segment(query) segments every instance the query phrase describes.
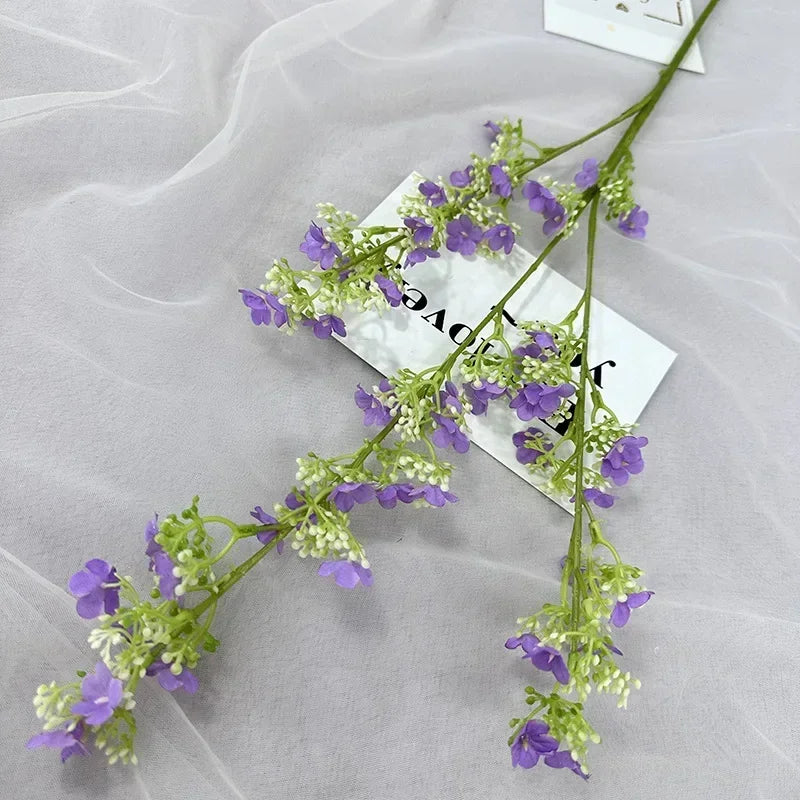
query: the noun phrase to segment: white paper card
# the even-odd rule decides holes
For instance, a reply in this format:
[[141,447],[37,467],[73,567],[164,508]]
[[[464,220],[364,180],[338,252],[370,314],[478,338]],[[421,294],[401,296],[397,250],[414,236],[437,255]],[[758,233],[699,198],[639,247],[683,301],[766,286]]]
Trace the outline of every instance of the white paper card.
[[[403,366],[416,371],[440,364],[458,343],[463,342],[472,329],[532,263],[535,257],[516,245],[511,255],[498,262],[476,257],[468,258],[443,250],[440,259],[430,260],[403,271],[407,283],[403,306],[382,311],[355,312],[343,315],[347,326],[347,336],[339,341],[387,377]],[[623,423],[635,423],[677,354],[598,301],[592,300],[592,333],[589,351],[589,366],[602,389],[605,401]],[[505,309],[514,320],[561,321],[578,302],[583,290],[543,264],[508,303]],[[547,424],[535,419],[525,424],[501,401],[484,417],[470,417],[471,440],[533,486],[536,479],[516,459],[516,449],[510,440],[514,432],[535,425],[548,432]],[[410,176],[361,223],[365,226],[396,225],[401,196],[414,191],[419,180]],[[505,328],[510,343],[523,340],[508,321]],[[598,256],[596,271],[602,280],[603,258]],[[484,340],[479,336],[473,350]]]
[[[545,30],[609,49],[666,64],[670,61],[694,21],[690,0],[544,0],[544,24]],[[682,65],[683,69],[701,73],[705,72],[699,46],[696,41],[689,50]]]

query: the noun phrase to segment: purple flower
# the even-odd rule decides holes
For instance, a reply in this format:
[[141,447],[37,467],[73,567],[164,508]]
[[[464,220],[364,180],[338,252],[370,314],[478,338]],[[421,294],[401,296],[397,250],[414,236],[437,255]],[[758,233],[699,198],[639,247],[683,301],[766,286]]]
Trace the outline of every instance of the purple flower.
[[591,158],[584,160],[581,171],[576,174],[574,180],[576,187],[580,189],[586,189],[594,185],[598,179],[598,163],[596,159]]
[[151,558],[158,552],[164,551],[155,539],[158,532],[158,513],[154,514],[154,518],[147,523],[144,534],[146,545],[145,554]]
[[39,733],[31,738],[25,746],[29,749],[35,749],[41,747],[61,748],[60,756],[62,763],[73,755],[80,755],[84,756],[89,754],[88,748],[82,740],[84,735],[84,723],[80,721],[72,731],[61,729]]
[[[559,349],[555,343],[551,334],[544,331],[527,331],[528,336],[530,336],[532,341],[525,345],[520,346],[514,349],[513,352],[516,356],[536,358],[543,362],[548,360],[549,355],[559,353]],[[548,350],[552,353],[544,352]]]
[[426,484],[426,485],[418,487],[408,493],[409,501],[423,500],[435,507],[441,507],[445,506],[447,502],[454,503],[458,501],[457,497],[449,491],[445,491],[441,487],[436,485]]
[[484,234],[484,238],[492,251],[504,250],[509,255],[515,243],[515,235],[510,226],[503,224],[499,224],[487,230]]
[[149,569],[159,576],[159,591],[164,598],[181,602],[180,598],[176,598],[175,589],[181,581],[172,573],[175,565],[159,543],[155,539],[158,532],[158,515],[156,514],[153,519],[148,522],[145,529],[146,553],[150,559]]
[[459,453],[464,453],[468,451],[470,444],[468,438],[452,418],[433,412],[431,415],[437,425],[430,440],[438,447],[446,448],[452,445],[455,451]]
[[450,182],[454,187],[463,189],[470,185],[473,179],[474,168],[471,164],[461,171],[453,171],[450,175]]
[[95,673],[84,677],[81,686],[82,695],[83,699],[71,707],[72,713],[82,715],[88,725],[100,725],[106,722],[112,715],[115,708],[121,703],[123,694],[123,684],[121,680],[114,678],[108,667],[103,662],[99,662],[95,669]]
[[178,599],[175,590],[181,582],[180,578],[174,575],[174,571],[175,565],[169,556],[165,551],[161,550],[152,557],[151,567],[155,574],[159,576],[159,590],[161,594],[165,599],[174,600]]
[[499,196],[503,198],[510,198],[512,195],[512,186],[510,178],[501,165],[493,164],[489,166],[489,172],[491,183],[491,191]]
[[[249,514],[263,525],[278,525],[277,520],[272,516],[266,513],[261,506],[257,506]],[[265,545],[273,541],[278,535],[277,529],[262,531],[256,534],[258,541]],[[276,549],[279,555],[283,552],[284,540],[282,539],[276,543]]]
[[430,240],[434,231],[434,227],[424,219],[419,217],[405,217],[404,222],[405,226],[409,228],[413,233],[413,239],[416,244],[422,244]]
[[379,490],[376,495],[378,501],[381,507],[388,509],[394,508],[398,501],[405,503],[411,503],[415,499],[411,494],[415,488],[412,483],[401,483],[399,484],[391,484]]
[[[551,450],[554,447],[552,443],[543,439],[543,432],[537,428],[531,427],[525,430],[515,433],[512,437],[512,442],[517,449],[516,456],[517,461],[522,464],[529,464],[534,463],[547,451]],[[526,447],[527,442],[536,442],[536,448]],[[542,446],[543,450],[535,449]]]
[[515,649],[521,646],[525,653],[522,658],[527,658],[540,644],[540,640],[534,634],[525,633],[518,637],[511,637],[506,641],[504,646],[508,649]]
[[329,498],[340,511],[345,512],[349,512],[353,508],[355,504],[364,504],[369,502],[375,498],[375,489],[371,484],[362,482],[345,482],[335,487],[330,493]]
[[366,392],[359,384],[354,395],[355,403],[360,409],[364,411],[364,417],[363,424],[366,426],[376,425],[384,426],[391,421],[391,417],[389,409],[377,398],[373,395]]
[[506,648],[513,649],[521,646],[524,652],[523,658],[528,658],[539,670],[552,672],[556,680],[565,685],[569,683],[570,675],[561,653],[556,649],[547,645],[543,645],[537,637],[531,634],[524,634],[519,637],[510,637],[505,644]]
[[286,308],[274,294],[244,289],[239,289],[243,302],[250,310],[252,322],[257,325],[261,324],[268,325],[274,320],[275,327],[280,328],[289,321]]
[[650,598],[654,593],[651,591],[643,591],[628,595],[626,600],[621,602],[617,601],[610,618],[611,623],[616,627],[622,627],[629,621],[631,610],[643,606]]
[[460,400],[459,392],[453,381],[446,381],[444,390],[439,392],[439,399],[441,407],[449,406],[459,412],[463,411],[463,406]]
[[440,254],[437,250],[426,247],[418,247],[408,253],[407,256],[405,266],[412,266],[416,264],[424,262],[428,258],[439,258]]
[[558,749],[558,741],[548,734],[549,726],[541,720],[529,720],[523,727],[511,746],[512,767],[520,766],[524,769],[532,768],[537,764],[541,755],[552,753]]
[[592,502],[599,507],[604,508],[608,508],[612,507],[616,498],[612,495],[608,494],[597,488],[591,487],[584,489],[583,494],[587,501]]
[[553,336],[549,332],[538,330],[533,330],[531,331],[527,331],[528,335],[532,338],[534,343],[538,345],[543,350],[549,349],[555,354],[559,354],[559,349],[555,343]]
[[340,587],[351,589],[355,587],[359,582],[366,587],[373,585],[373,578],[371,570],[362,566],[359,562],[340,560],[342,561],[323,562],[318,569],[318,575],[323,576],[334,575],[335,581]]
[[540,670],[552,672],[557,681],[563,684],[568,684],[570,677],[568,669],[560,652],[556,649],[552,647],[544,645],[540,645],[530,657],[531,662]]
[[543,213],[545,220],[543,227],[543,233],[548,236],[559,231],[566,225],[567,219],[567,215],[564,206],[554,199],[546,201]]
[[508,390],[500,387],[497,383],[489,381],[481,381],[481,385],[477,387],[470,383],[464,384],[463,388],[472,408],[471,413],[474,415],[482,415],[487,413],[489,402],[507,395]]
[[548,349],[557,354],[559,353],[559,349],[555,343],[551,333],[544,331],[528,331],[528,335],[543,349]]
[[170,692],[172,692],[180,688],[189,694],[195,694],[200,685],[197,678],[189,669],[184,667],[177,676],[172,673],[169,665],[161,661],[156,661],[149,666],[146,670],[146,674],[150,676],[156,676],[161,687]]
[[589,775],[584,772],[579,762],[572,758],[571,752],[566,750],[553,752],[546,755],[544,759],[546,765],[557,769],[562,768],[566,768],[588,781]]
[[649,214],[636,205],[627,216],[621,214],[619,219],[618,228],[624,235],[630,238],[639,239],[645,238],[646,233],[645,229],[649,221]]
[[640,450],[649,443],[647,437],[636,437],[628,435],[621,438],[615,443],[603,459],[601,465],[601,473],[603,477],[609,478],[618,486],[626,485],[631,474],[640,474],[644,468],[644,463]]
[[321,269],[326,270],[331,268],[334,264],[336,258],[341,257],[342,253],[335,243],[327,240],[322,230],[319,226],[312,222],[303,242],[300,246],[300,251],[305,253],[311,262],[319,262]]
[[509,405],[516,410],[519,419],[526,421],[536,417],[543,419],[551,416],[559,407],[563,398],[568,397],[574,393],[574,387],[569,384],[562,384],[555,386],[533,382],[525,385],[512,400]]
[[403,294],[395,282],[383,275],[377,274],[374,278],[374,282],[376,283],[391,307],[398,307],[401,303]]
[[303,320],[303,325],[312,327],[314,335],[319,339],[325,339],[330,337],[334,332],[341,337],[346,336],[346,330],[344,321],[337,316],[326,314],[322,314],[319,319],[309,318]]
[[290,492],[286,497],[284,501],[285,505],[291,510],[295,510],[300,508],[306,505],[305,501],[299,497],[295,492]]
[[492,135],[492,139],[496,139],[497,136],[501,134],[502,130],[498,124],[490,120],[489,120],[482,126],[487,128]]
[[473,224],[472,220],[466,215],[462,213],[458,218],[447,223],[446,230],[447,234],[446,245],[447,249],[453,252],[458,252],[465,256],[474,255],[478,244],[483,239],[483,234],[479,227]]
[[426,198],[427,204],[432,207],[438,207],[444,205],[447,201],[445,191],[443,187],[431,181],[425,181],[419,184],[419,190]]
[[554,199],[553,194],[543,185],[535,181],[528,181],[523,188],[522,193],[525,198],[529,200],[529,206],[530,210],[536,213],[543,213],[547,202]]
[[112,614],[119,608],[119,578],[113,566],[101,559],[92,559],[85,563],[86,569],[72,575],[68,583],[69,592],[78,599],[76,606],[77,613],[84,619],[91,619],[98,617],[101,613]]

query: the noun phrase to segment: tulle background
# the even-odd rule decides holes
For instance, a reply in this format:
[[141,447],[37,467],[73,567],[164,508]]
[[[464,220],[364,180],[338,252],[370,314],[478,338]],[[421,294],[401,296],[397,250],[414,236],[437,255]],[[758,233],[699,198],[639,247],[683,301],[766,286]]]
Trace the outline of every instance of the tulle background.
[[[463,166],[468,152],[485,147],[485,119],[519,115],[541,142],[558,145],[605,121],[636,100],[655,80],[660,66],[543,33],[540,3],[515,0],[334,0],[320,4],[282,0],[65,0],[0,2],[1,223],[0,549],[0,795],[18,798],[414,798],[765,798],[798,797],[798,596],[797,469],[800,275],[798,10],[789,0],[721,4],[701,38],[707,75],[680,73],[636,145],[638,197],[652,215],[647,243],[629,243],[607,226],[600,233],[596,296],[678,352],[678,360],[642,417],[648,469],[608,517],[610,534],[629,560],[645,568],[655,597],[618,637],[627,664],[645,684],[623,713],[607,698],[590,698],[586,711],[605,739],[592,753],[590,782],[543,767],[529,773],[509,768],[507,719],[520,713],[531,667],[502,648],[518,617],[554,595],[569,528],[566,514],[479,450],[462,459],[451,486],[462,502],[444,511],[360,509],[355,516],[375,569],[375,587],[350,593],[314,576],[313,563],[270,556],[224,603],[217,618],[223,647],[198,668],[202,691],[191,699],[148,688],[140,700],[140,768],[106,767],[99,757],[59,765],[57,754],[23,749],[38,725],[29,700],[38,682],[63,679],[94,660],[72,602],[60,588],[87,557],[103,557],[145,582],[142,530],[151,513],[177,511],[199,492],[204,510],[245,520],[252,505],[278,501],[292,483],[297,454],[349,452],[364,434],[351,391],[378,376],[339,344],[252,327],[236,289],[257,284],[273,256],[294,254],[320,199],[365,215],[413,168],[435,176]],[[549,260],[552,267],[580,283],[583,245],[579,234]],[[580,158],[608,152],[611,136],[553,167],[552,175],[571,177]],[[543,241],[532,225],[521,240],[533,252]]]

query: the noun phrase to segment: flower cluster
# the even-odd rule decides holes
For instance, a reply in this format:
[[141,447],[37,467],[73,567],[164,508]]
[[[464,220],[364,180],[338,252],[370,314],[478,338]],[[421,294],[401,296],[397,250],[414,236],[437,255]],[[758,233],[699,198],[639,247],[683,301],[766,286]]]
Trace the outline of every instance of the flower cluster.
[[[157,515],[145,525],[143,548],[153,575],[153,588],[145,598],[137,592],[130,577],[120,575],[106,560],[92,559],[69,579],[68,588],[76,599],[76,611],[82,618],[96,620],[96,627],[89,632],[89,645],[101,656],[91,672],[78,671],[79,682],[40,685],[33,703],[45,730],[30,739],[28,748],[48,747],[60,749],[62,761],[74,755],[87,755],[93,745],[108,757],[109,762],[137,763],[134,748],[136,725],[133,713],[136,688],[143,679],[151,676],[165,691],[181,690],[193,695],[200,685],[194,671],[202,652],[213,652],[218,644],[209,629],[218,597],[225,592],[230,577],[216,578],[211,568],[239,538],[266,533],[263,524],[240,526],[225,520],[231,534],[228,544],[215,554],[208,530],[210,520],[199,516],[196,499],[180,516],[171,515],[160,522]],[[187,592],[203,591],[206,599],[187,609]]]
[[401,305],[403,294],[402,270],[440,257],[443,249],[467,258],[477,255],[492,259],[512,252],[521,228],[509,218],[508,210],[517,188],[531,211],[542,216],[544,236],[572,235],[592,193],[597,193],[607,207],[609,219],[616,216],[619,232],[630,238],[644,238],[649,214],[633,201],[630,175],[634,163],[629,152],[614,165],[600,163],[596,158],[586,158],[571,183],[562,183],[547,176],[529,180],[530,172],[550,160],[539,147],[534,158],[520,122],[503,121],[486,123],[492,135],[488,157],[473,153],[468,165],[434,181],[419,175],[416,191],[404,197],[398,211],[400,225],[358,227],[356,216],[325,203],[318,206],[319,222],[312,221],[298,249],[312,266],[294,269],[285,258],[274,261],[260,289],[240,289],[242,299],[255,325],[273,325],[288,333],[307,326],[318,339],[346,336],[346,326],[341,314],[348,307],[383,310]]
[[[453,467],[441,455],[469,451],[469,417],[494,414],[497,407],[525,424],[509,438],[517,461],[532,473],[545,492],[574,504],[575,520],[563,566],[559,600],[522,619],[505,647],[521,651],[539,679],[553,679],[550,693],[525,689],[529,714],[511,720],[511,765],[529,769],[540,763],[586,777],[586,750],[598,737],[585,718],[582,705],[592,690],[616,695],[622,707],[639,682],[616,664],[622,654],[611,637],[654,595],[640,584],[641,570],[623,562],[594,512],[611,508],[618,497],[607,490],[625,485],[645,468],[641,450],[649,443],[616,418],[588,370],[590,300],[588,288],[574,308],[559,322],[519,321],[517,341],[507,341],[503,306],[540,265],[544,254],[441,364],[419,372],[402,368],[369,390],[358,384],[353,396],[365,426],[380,429],[353,454],[328,459],[312,453],[297,460],[296,486],[268,512],[255,505],[248,525],[199,514],[197,499],[179,515],[153,516],[144,530],[144,549],[153,585],[144,596],[110,561],[93,558],[67,582],[80,617],[97,621],[88,641],[99,657],[91,673],[78,672],[79,682],[39,686],[34,703],[44,728],[27,745],[59,749],[63,760],[88,753],[92,744],[113,761],[135,763],[135,691],[149,677],[166,691],[198,692],[197,666],[203,654],[214,652],[219,643],[210,630],[219,600],[273,548],[280,556],[286,542],[299,556],[319,559],[317,573],[348,589],[373,585],[372,568],[350,522],[361,506],[375,504],[388,511],[404,505],[441,508],[458,500],[449,490]],[[546,164],[625,119],[653,111],[652,97],[593,133],[560,148],[543,148],[526,137],[521,122],[486,122],[490,143],[488,155],[472,154],[445,178],[417,177],[415,190],[401,199],[396,225],[358,226],[357,216],[322,203],[298,246],[303,268],[275,259],[260,288],[238,290],[253,323],[291,333],[306,328],[318,339],[347,336],[346,309],[402,312],[404,271],[452,254],[497,260],[512,253],[522,228],[510,218],[511,205],[520,198],[540,218],[549,249],[574,232],[588,209],[592,238],[600,204],[624,237],[644,239],[650,216],[633,199],[631,136],[623,137],[605,161],[589,156],[562,181],[537,172]],[[225,572],[219,566],[240,540],[254,537],[262,548]],[[210,533],[220,526],[227,528],[228,540],[219,548]],[[587,287],[591,284],[592,257],[587,258]],[[470,349],[485,328],[483,344]]]

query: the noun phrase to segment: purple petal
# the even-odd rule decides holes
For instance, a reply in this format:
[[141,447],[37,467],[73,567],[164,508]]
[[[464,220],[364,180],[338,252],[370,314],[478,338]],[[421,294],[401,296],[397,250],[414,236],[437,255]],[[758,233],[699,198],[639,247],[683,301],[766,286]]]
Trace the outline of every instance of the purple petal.
[[359,578],[363,586],[368,587],[373,586],[373,576],[371,570],[362,566],[361,564],[353,563],[353,567]]
[[565,685],[569,683],[570,678],[570,674],[563,658],[560,656],[552,661],[552,672],[557,681]]
[[323,562],[318,569],[318,575],[324,577],[328,576],[332,574],[336,571],[336,566],[338,562]]
[[102,589],[97,589],[89,594],[79,598],[76,604],[76,609],[79,616],[85,619],[92,619],[99,616],[103,607],[103,594]]
[[114,707],[118,706],[122,699],[123,693],[123,685],[121,680],[117,679],[111,679],[109,683],[107,692],[108,702],[111,707]]
[[629,595],[626,602],[629,608],[633,609],[641,607],[647,602],[654,593],[651,591],[643,591]]
[[161,687],[170,692],[174,691],[183,686],[179,676],[175,675],[168,668],[158,672],[158,681]]
[[184,668],[180,676],[184,691],[190,694],[195,694],[199,687],[199,682],[196,676],[188,669]]
[[101,559],[92,559],[85,564],[89,572],[97,576],[102,579],[106,579],[106,578],[112,570],[112,566],[107,562]]
[[434,445],[441,448],[445,448],[450,445],[452,436],[444,427],[438,427],[433,433],[431,439]]
[[68,732],[64,730],[57,730],[53,731],[46,731],[33,736],[26,744],[27,749],[35,749],[43,746],[55,748],[62,748],[71,745],[75,742],[75,738]]
[[83,597],[98,588],[99,582],[96,576],[86,571],[81,571],[71,576],[68,583],[68,588],[71,594],[77,597]]
[[616,627],[622,627],[629,621],[630,615],[630,609],[626,602],[617,602],[610,618],[611,623]]
[[468,437],[461,431],[457,431],[454,435],[453,447],[455,451],[461,454],[466,453],[470,447],[470,443]]
[[341,587],[351,589],[355,587],[359,581],[359,577],[353,564],[347,561],[345,565],[336,570],[335,577],[335,582]]

